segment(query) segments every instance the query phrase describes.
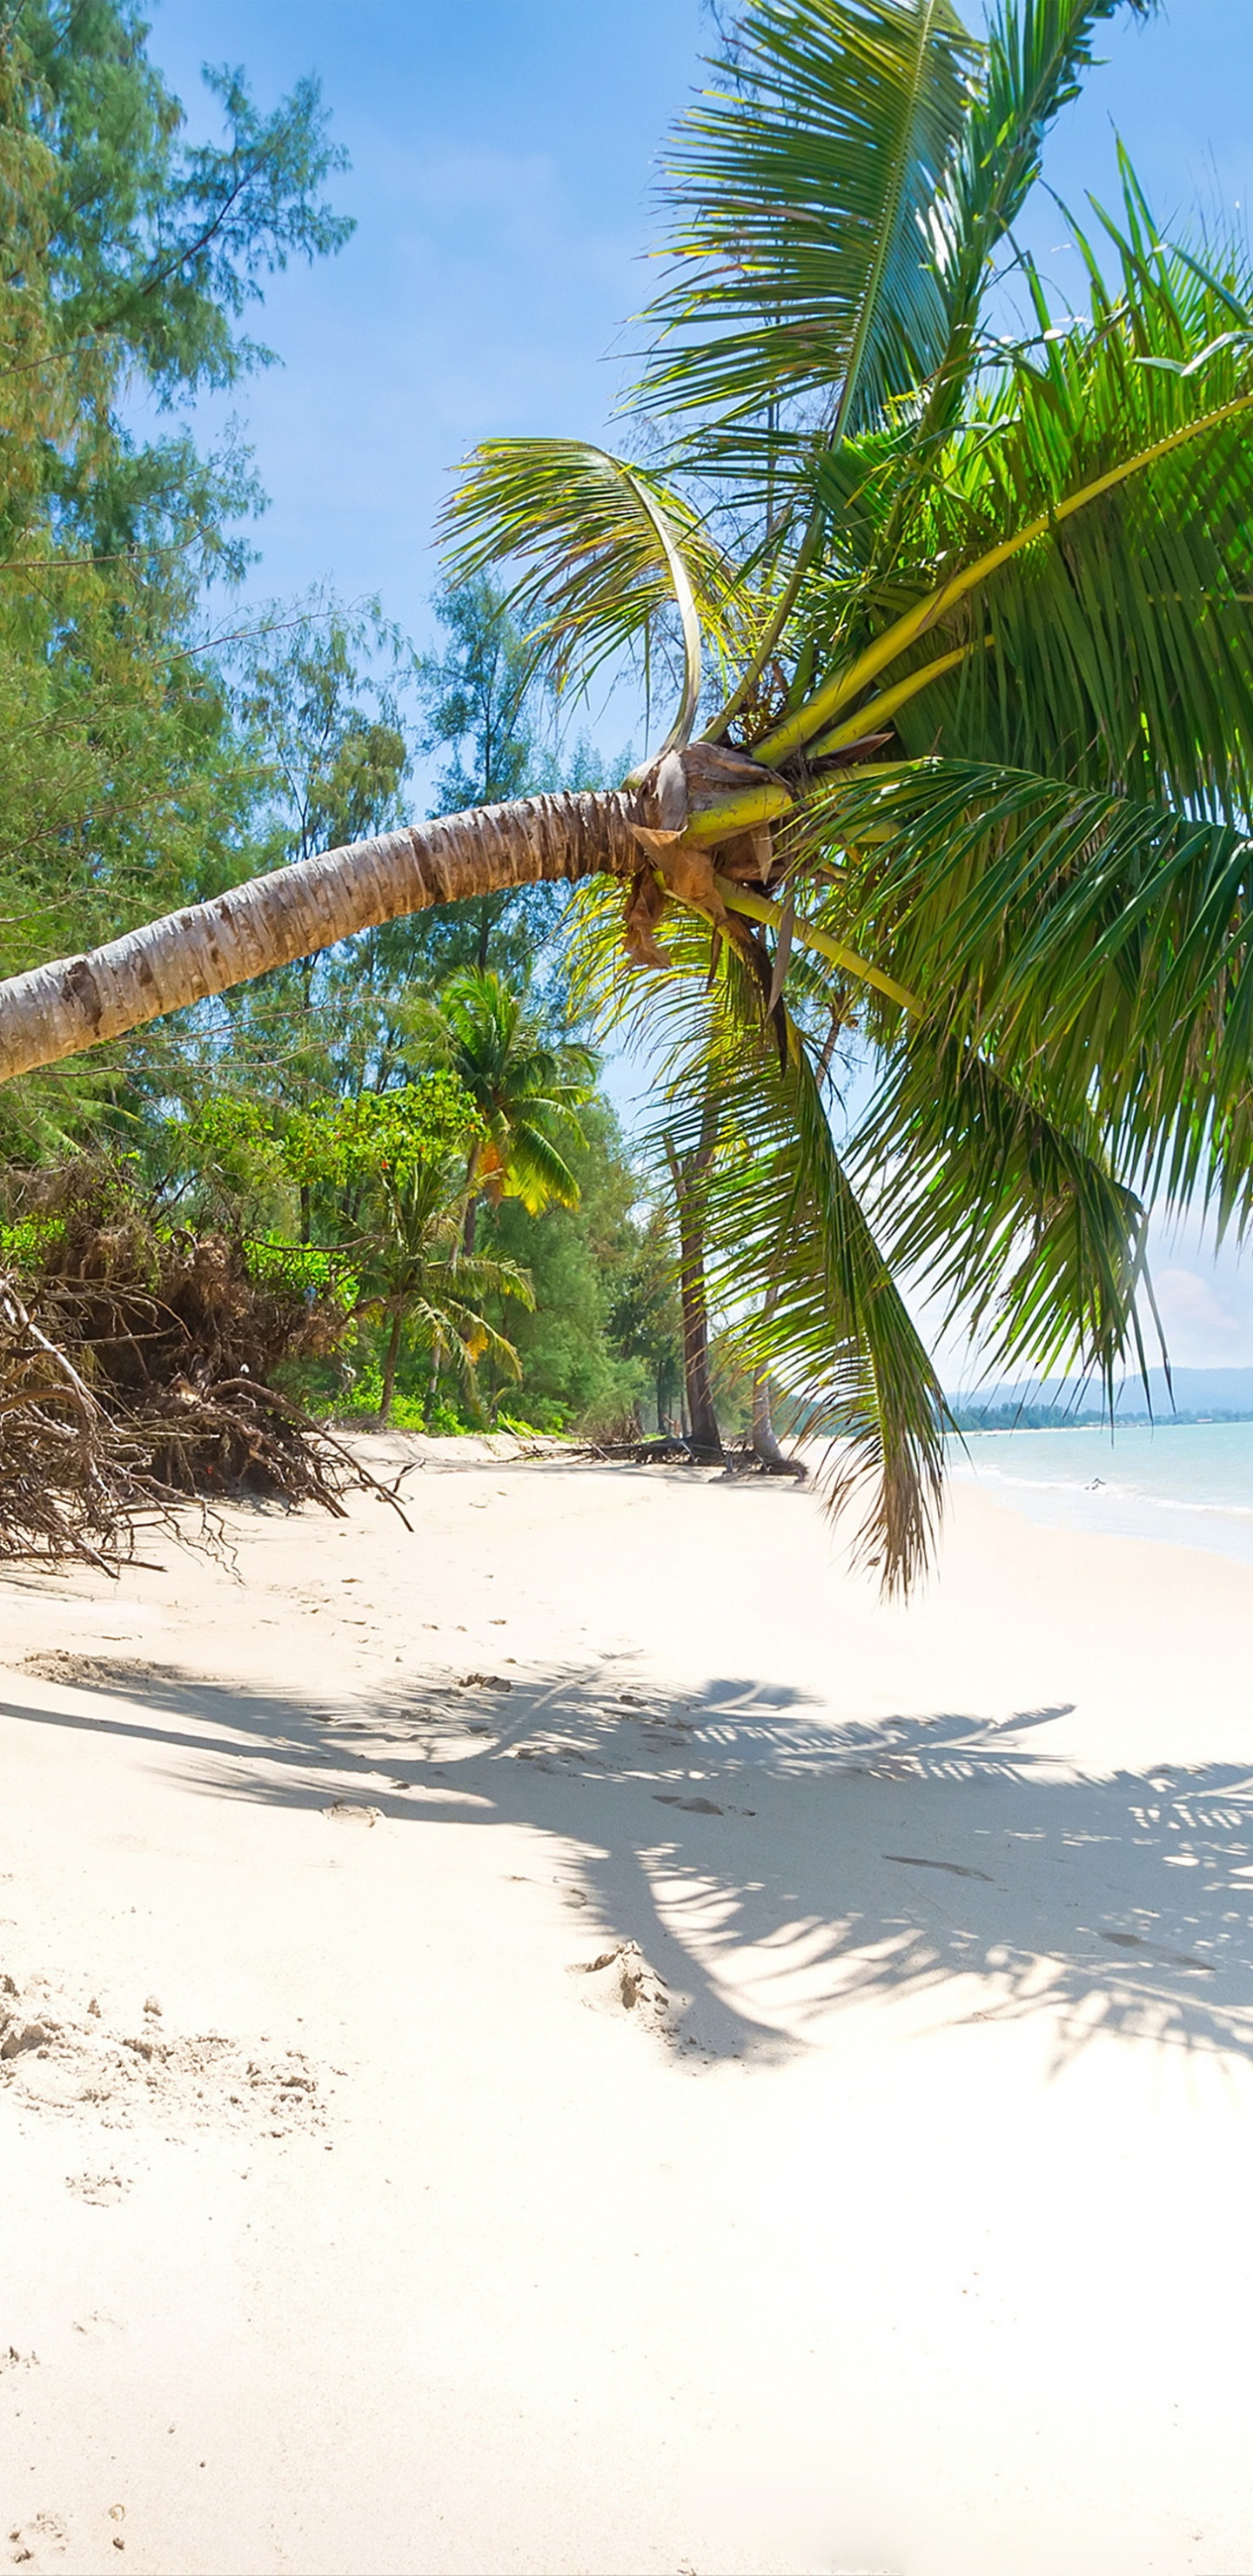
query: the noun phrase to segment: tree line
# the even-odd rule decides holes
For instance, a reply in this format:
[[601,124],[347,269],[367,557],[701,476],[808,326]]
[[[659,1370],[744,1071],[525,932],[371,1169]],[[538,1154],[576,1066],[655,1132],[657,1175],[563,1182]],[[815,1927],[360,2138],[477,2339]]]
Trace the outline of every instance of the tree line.
[[[438,595],[435,649],[419,654],[374,601],[347,606],[326,589],[259,607],[239,597],[259,493],[239,447],[203,454],[182,425],[140,436],[135,395],[146,392],[178,425],[180,403],[271,362],[244,327],[270,273],[291,259],[333,257],[352,229],[329,195],[343,162],[314,80],[265,113],[238,76],[208,75],[224,139],[193,148],[129,0],[22,0],[0,33],[0,358],[6,426],[0,436],[0,964],[8,974],[322,849],[387,830],[425,763],[435,812],[604,782],[586,742],[563,749],[554,698],[493,581],[478,575]],[[334,1287],[353,1317],[335,1357],[296,1372],[309,1399],[351,1413],[449,1429],[513,1418],[547,1429],[681,1424],[685,1403],[667,1213],[625,1146],[562,971],[563,896],[540,887],[453,905],[302,958],[208,1008],[0,1092],[9,1242],[30,1248],[29,1179],[79,1158],[106,1157],[163,1223],[238,1235],[257,1274]]]

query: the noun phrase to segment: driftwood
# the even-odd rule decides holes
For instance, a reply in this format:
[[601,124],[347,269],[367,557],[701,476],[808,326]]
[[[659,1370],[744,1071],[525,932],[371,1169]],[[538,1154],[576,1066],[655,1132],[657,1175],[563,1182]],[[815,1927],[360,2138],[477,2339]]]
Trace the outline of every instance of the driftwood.
[[754,1447],[751,1435],[739,1443],[725,1443],[717,1455],[701,1449],[680,1434],[625,1439],[608,1439],[582,1444],[572,1454],[581,1460],[628,1465],[688,1465],[707,1469],[719,1465],[726,1476],[783,1475],[804,1483],[808,1471],[802,1462],[779,1451],[776,1456],[764,1456]]
[[659,1437],[609,1438],[583,1443],[571,1454],[582,1460],[624,1464],[700,1464],[697,1452],[686,1438],[679,1435],[664,1435]]
[[807,1482],[808,1470],[800,1459],[788,1456],[775,1444],[773,1454],[763,1454],[750,1433],[740,1443],[725,1443],[717,1456],[699,1448],[682,1435],[668,1434],[659,1436],[603,1440],[585,1443],[571,1454],[582,1460],[630,1465],[675,1464],[708,1468],[719,1464],[727,1477],[761,1475],[786,1476],[800,1482]]

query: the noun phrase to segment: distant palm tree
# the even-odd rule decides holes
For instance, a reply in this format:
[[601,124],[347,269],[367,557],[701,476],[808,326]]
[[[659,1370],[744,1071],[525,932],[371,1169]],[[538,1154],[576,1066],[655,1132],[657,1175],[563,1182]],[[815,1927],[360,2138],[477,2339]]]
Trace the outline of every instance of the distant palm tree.
[[378,1223],[361,1261],[362,1289],[358,1312],[379,1314],[387,1321],[379,1418],[386,1425],[392,1408],[398,1362],[405,1332],[429,1358],[432,1388],[442,1366],[451,1365],[461,1377],[478,1411],[477,1364],[488,1353],[514,1379],[521,1374],[515,1346],[485,1318],[484,1304],[492,1298],[511,1299],[532,1311],[535,1297],[527,1273],[511,1261],[466,1257],[461,1239],[466,1194],[459,1164],[430,1159],[407,1164],[398,1174],[383,1172],[377,1185]]
[[[1211,1192],[1224,1218],[1253,1211],[1253,945],[1248,932],[1253,782],[1253,279],[1242,243],[1164,240],[1126,166],[1120,217],[1097,216],[1109,275],[1078,228],[1090,309],[1056,314],[1013,232],[1057,111],[1073,97],[1116,0],[995,0],[980,44],[945,0],[750,0],[667,158],[671,268],[649,313],[630,455],[567,440],[506,438],[480,448],[451,507],[454,579],[514,559],[513,603],[556,679],[573,685],[629,648],[677,675],[680,708],[658,761],[615,794],[539,797],[454,816],[317,859],[0,989],[0,1071],[47,1062],[378,920],[515,884],[599,878],[580,936],[601,947],[611,880],[631,956],[651,966],[642,1014],[670,1047],[665,1128],[679,1162],[703,1149],[712,1086],[717,1131],[700,1188],[713,1285],[740,1324],[746,1356],[848,1433],[837,1484],[869,1479],[865,1542],[890,1581],[907,1580],[924,1552],[943,1459],[940,1390],[896,1282],[919,1272],[952,1318],[984,1331],[999,1363],[1045,1370],[1076,1357],[1106,1377],[1138,1347],[1147,1191]],[[836,1152],[820,1068],[835,1027],[852,1027],[879,1066],[878,1095],[848,1153]],[[1017,337],[1004,338],[1007,271],[1025,301]]]
[[472,968],[450,979],[440,994],[440,1012],[451,1039],[450,1063],[483,1120],[484,1130],[471,1147],[466,1178],[464,1250],[474,1253],[478,1199],[516,1196],[533,1215],[552,1203],[572,1208],[579,1202],[579,1183],[565,1155],[584,1141],[577,1111],[592,1095],[596,1061],[584,1046],[545,1046],[517,997],[495,971]]

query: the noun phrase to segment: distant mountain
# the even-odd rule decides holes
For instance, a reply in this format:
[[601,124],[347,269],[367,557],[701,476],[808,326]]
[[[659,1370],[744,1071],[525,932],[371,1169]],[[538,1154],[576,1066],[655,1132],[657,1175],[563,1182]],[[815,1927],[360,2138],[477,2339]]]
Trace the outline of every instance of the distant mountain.
[[[1169,1386],[1161,1367],[1148,1371],[1148,1395],[1141,1377],[1126,1376],[1116,1390],[1115,1417],[1127,1420],[1153,1418],[1164,1423],[1174,1418],[1222,1415],[1253,1418],[1253,1368],[1173,1369]],[[990,1385],[947,1397],[950,1406],[963,1428],[975,1427],[980,1417],[995,1416],[997,1427],[1007,1427],[1006,1416],[1049,1417],[1051,1422],[1097,1416],[1103,1411],[1100,1385],[1071,1378]]]

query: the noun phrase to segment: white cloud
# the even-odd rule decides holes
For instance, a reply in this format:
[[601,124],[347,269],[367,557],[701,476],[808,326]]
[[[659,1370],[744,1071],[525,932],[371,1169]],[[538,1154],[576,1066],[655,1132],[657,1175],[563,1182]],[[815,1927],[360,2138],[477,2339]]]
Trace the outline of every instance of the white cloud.
[[1179,1364],[1197,1364],[1183,1346],[1201,1339],[1208,1344],[1215,1336],[1222,1342],[1224,1358],[1230,1355],[1231,1337],[1242,1337],[1246,1329],[1239,1316],[1223,1305],[1212,1282],[1195,1271],[1174,1266],[1164,1269],[1154,1281],[1158,1306],[1171,1349],[1178,1347]]

